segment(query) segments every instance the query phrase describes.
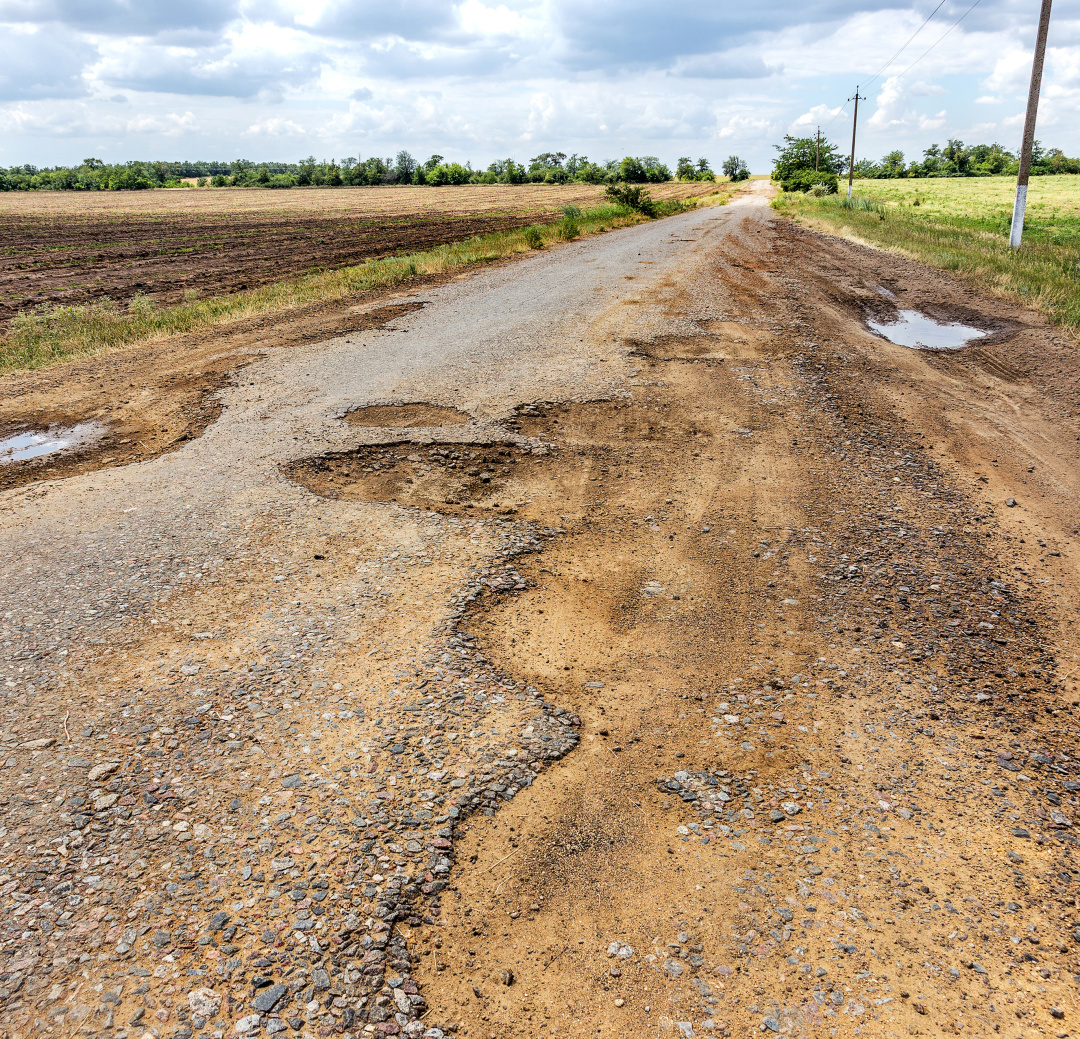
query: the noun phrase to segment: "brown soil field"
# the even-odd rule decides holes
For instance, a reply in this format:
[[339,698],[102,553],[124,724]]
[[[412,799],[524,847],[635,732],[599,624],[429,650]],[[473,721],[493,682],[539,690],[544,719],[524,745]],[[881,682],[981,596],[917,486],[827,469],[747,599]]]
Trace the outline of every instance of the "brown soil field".
[[[0,201],[0,328],[19,312],[43,304],[75,305],[107,298],[123,303],[140,294],[164,306],[184,299],[248,289],[313,270],[341,268],[370,259],[414,252],[475,236],[554,219],[564,205],[593,206],[603,203],[603,188],[589,185],[492,186],[258,190],[228,190],[74,193],[70,192],[10,193]],[[671,184],[655,186],[652,193],[659,199],[690,197],[715,191],[715,184]]]

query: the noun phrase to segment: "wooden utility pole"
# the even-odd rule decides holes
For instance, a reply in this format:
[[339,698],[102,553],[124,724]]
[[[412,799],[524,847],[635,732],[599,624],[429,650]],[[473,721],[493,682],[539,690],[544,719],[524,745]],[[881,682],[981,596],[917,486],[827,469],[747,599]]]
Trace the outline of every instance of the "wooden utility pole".
[[857,85],[856,95],[848,101],[854,100],[855,104],[854,109],[851,154],[849,168],[849,179],[847,197],[851,199],[854,171],[856,138],[858,107],[858,103],[860,99],[867,99],[864,97],[860,98],[859,89]]
[[815,148],[815,172],[819,172],[820,138],[821,140],[820,126],[818,126],[817,130]]
[[1051,0],[1042,0],[1042,6],[1031,75],[1027,107],[1010,235],[1010,247],[1014,250],[1019,249],[1022,239],[1037,112],[1051,9]]

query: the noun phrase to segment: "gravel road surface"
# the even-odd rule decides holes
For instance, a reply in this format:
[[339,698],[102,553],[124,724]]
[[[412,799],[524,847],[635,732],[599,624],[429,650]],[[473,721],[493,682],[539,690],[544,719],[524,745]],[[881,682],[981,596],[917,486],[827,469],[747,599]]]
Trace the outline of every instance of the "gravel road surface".
[[[194,386],[174,375],[189,354],[205,418],[140,461],[106,440],[63,480],[43,460],[23,463],[0,498],[0,1032],[5,1037],[498,1036],[1070,1034],[1080,965],[1077,844],[1078,562],[1080,419],[1076,341],[1036,317],[904,259],[810,233],[773,215],[761,184],[731,203],[591,238],[447,281],[339,308],[332,337],[299,335],[303,314],[270,319],[201,346],[175,346],[167,378],[137,352],[72,365],[80,395],[63,419],[105,423]],[[978,343],[949,354],[906,349],[869,332],[901,306],[985,330]],[[64,382],[56,373],[8,379],[10,393],[55,402]]]

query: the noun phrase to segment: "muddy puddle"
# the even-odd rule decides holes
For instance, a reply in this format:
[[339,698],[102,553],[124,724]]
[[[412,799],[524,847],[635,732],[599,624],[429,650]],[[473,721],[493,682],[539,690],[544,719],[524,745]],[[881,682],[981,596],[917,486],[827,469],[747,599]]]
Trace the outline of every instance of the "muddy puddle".
[[104,428],[97,423],[89,422],[67,427],[54,426],[44,430],[21,431],[0,440],[0,465],[43,458],[54,454],[81,449],[97,441],[104,433]]
[[988,335],[985,330],[955,322],[940,322],[916,310],[900,310],[896,319],[888,322],[869,319],[867,323],[872,332],[896,344],[914,349],[935,350],[958,350],[972,342]]

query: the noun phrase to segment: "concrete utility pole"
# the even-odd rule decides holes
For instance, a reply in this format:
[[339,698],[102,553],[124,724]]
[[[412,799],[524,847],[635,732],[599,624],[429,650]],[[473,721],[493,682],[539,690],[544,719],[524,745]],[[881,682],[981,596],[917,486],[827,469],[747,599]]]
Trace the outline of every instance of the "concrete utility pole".
[[820,125],[817,129],[815,148],[815,172],[819,171],[820,141],[821,136],[820,131]]
[[867,99],[864,97],[860,98],[859,89],[857,85],[856,95],[848,101],[854,100],[855,104],[854,110],[851,155],[849,169],[849,179],[847,197],[850,199],[852,195],[852,189],[854,170],[858,104],[860,99]]
[[1032,157],[1038,104],[1051,9],[1051,0],[1042,0],[1042,6],[1031,75],[1024,130],[1010,235],[1010,247],[1014,250],[1019,249],[1022,240],[1029,176]]

